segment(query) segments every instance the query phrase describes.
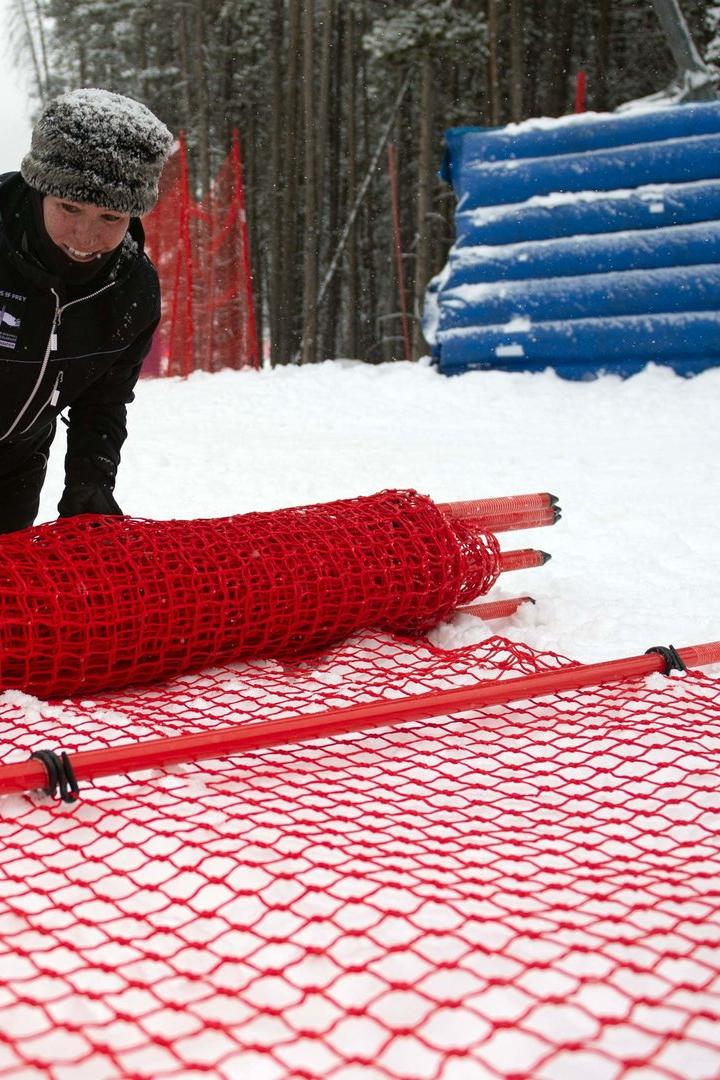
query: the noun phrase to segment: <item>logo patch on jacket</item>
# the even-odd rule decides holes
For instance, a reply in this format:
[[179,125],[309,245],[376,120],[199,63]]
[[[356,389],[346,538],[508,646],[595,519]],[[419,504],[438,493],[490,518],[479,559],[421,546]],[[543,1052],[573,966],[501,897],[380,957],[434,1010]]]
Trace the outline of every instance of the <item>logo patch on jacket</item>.
[[6,309],[4,304],[0,299],[0,347],[15,349],[17,342],[17,337],[21,324],[21,319]]

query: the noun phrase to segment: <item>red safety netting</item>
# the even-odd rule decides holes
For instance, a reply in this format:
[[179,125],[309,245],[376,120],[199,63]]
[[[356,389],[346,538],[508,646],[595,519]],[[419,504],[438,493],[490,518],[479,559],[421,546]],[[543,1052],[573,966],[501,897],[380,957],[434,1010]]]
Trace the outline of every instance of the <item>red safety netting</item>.
[[236,131],[231,150],[206,197],[199,203],[191,196],[185,142],[181,135],[177,150],[163,171],[160,199],[154,211],[144,219],[147,251],[158,268],[162,292],[162,320],[150,355],[144,366],[144,374],[188,375],[193,370],[217,371],[223,368],[258,367],[260,363],[251,274],[251,266],[240,145]]
[[487,591],[502,569],[497,539],[470,521],[452,521],[428,498],[412,492],[388,491],[378,495],[306,507],[217,519],[186,521],[151,521],[108,517],[67,519],[0,538],[0,689],[15,688],[49,698],[156,680],[239,656],[292,656],[331,644],[364,627],[419,632],[434,626],[461,604]]
[[[0,800],[0,1076],[16,1080],[193,1077],[313,1080],[561,1080],[686,1080],[720,1075],[720,786],[720,683],[695,672],[671,678],[660,675],[530,702],[245,753],[237,757],[86,784],[74,807],[58,806],[42,795]],[[478,646],[443,652],[424,642],[367,634],[311,660],[284,665],[272,660],[222,666],[151,688],[47,705],[13,690],[0,695],[0,733],[8,762],[48,744],[79,750],[282,717],[563,666],[569,661],[496,638]]]

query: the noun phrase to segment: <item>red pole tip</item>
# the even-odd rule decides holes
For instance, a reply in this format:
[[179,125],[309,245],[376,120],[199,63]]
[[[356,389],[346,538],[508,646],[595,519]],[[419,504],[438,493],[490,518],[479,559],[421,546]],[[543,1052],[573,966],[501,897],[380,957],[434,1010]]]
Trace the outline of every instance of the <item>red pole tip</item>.
[[527,548],[500,552],[500,573],[511,571],[534,568],[545,564],[551,557],[549,553],[536,549]]
[[477,604],[457,608],[455,614],[461,614],[473,616],[488,621],[495,619],[505,618],[513,616],[523,604],[528,603],[535,604],[535,600],[529,596],[520,597]]

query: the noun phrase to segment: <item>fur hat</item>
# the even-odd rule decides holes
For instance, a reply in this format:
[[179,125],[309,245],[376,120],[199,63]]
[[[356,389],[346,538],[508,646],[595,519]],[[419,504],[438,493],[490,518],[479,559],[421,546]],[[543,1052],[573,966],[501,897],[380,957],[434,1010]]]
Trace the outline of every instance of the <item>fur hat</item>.
[[33,130],[30,152],[23,159],[20,172],[28,185],[44,194],[86,203],[133,216],[141,216],[149,212],[157,201],[160,174],[173,146],[173,137],[164,124],[145,106],[128,97],[99,89],[81,89],[63,95],[51,101],[45,108]]

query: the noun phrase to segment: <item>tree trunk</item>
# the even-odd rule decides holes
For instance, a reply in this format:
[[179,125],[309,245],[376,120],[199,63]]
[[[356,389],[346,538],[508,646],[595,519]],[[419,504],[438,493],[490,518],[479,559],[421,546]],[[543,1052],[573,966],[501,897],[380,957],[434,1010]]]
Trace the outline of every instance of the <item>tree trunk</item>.
[[495,126],[500,125],[501,112],[499,66],[498,0],[487,0],[488,6],[488,41],[489,53],[488,66],[490,111],[490,125]]
[[[316,137],[316,159],[315,172],[318,197],[316,210],[319,223],[325,224],[326,220],[325,210],[326,202],[324,196],[328,189],[326,178],[329,174],[328,167],[330,92],[332,76],[333,44],[333,36],[336,20],[336,0],[327,0],[324,15],[321,22],[322,28]],[[326,322],[318,311],[316,322],[316,359],[327,355],[325,330]],[[327,248],[327,229],[323,227],[317,238],[318,259],[321,264]]]
[[312,362],[316,359],[317,297],[318,234],[316,182],[316,141],[317,119],[315,112],[314,85],[314,0],[304,0],[303,65],[304,151],[304,183],[305,205],[304,234],[303,333],[301,363]]
[[40,49],[40,55],[39,59],[41,74],[41,79],[40,88],[42,92],[41,101],[46,97],[50,83],[50,70],[48,60],[48,54],[45,29],[45,14],[42,9],[38,0],[34,0],[34,6],[38,38]]
[[511,68],[511,117],[514,122],[518,122],[522,119],[523,111],[523,87],[525,75],[524,64],[524,39],[523,0],[510,0],[510,12],[511,34],[510,46]]
[[299,143],[298,126],[298,102],[300,23],[301,0],[290,0],[290,14],[287,54],[285,137],[283,154],[287,178],[281,214],[282,241],[284,249],[283,260],[283,275],[280,304],[281,321],[280,362],[291,363],[295,349],[298,308],[297,268],[296,263],[298,232]]
[[413,355],[416,360],[427,352],[428,347],[422,335],[421,321],[426,287],[430,278],[430,230],[431,186],[433,179],[433,162],[432,145],[434,103],[433,86],[433,67],[430,53],[424,53],[421,63],[421,86],[419,132],[418,181],[415,283],[415,317],[413,339]]
[[190,63],[187,21],[187,4],[183,2],[178,11],[178,52],[181,72],[182,100],[182,107],[184,115],[184,127],[187,135],[192,134],[188,129],[192,121],[193,109],[193,99],[191,88],[193,80]]
[[205,57],[205,0],[195,0],[194,21],[193,64],[196,90],[197,110],[195,127],[199,159],[199,173],[200,191],[204,196],[210,192],[210,150],[209,107],[206,62]]
[[271,363],[276,364],[286,360],[281,351],[283,338],[282,323],[282,287],[284,278],[283,261],[283,248],[284,224],[283,219],[284,179],[281,149],[284,124],[284,110],[282,49],[284,28],[284,0],[274,0],[270,40],[271,92],[270,203],[270,262],[268,276],[268,299]]
[[[356,68],[355,23],[353,10],[350,6],[347,15],[346,66],[347,107],[346,119],[347,127],[347,160],[348,164],[346,194],[346,213],[350,213],[356,197],[357,181],[357,159]],[[347,312],[345,354],[353,359],[358,356],[358,306],[359,298],[358,277],[357,224],[353,223],[347,240]]]
[[[369,207],[367,199],[363,205],[361,218],[362,228],[362,255],[361,262],[363,278],[361,285],[362,306],[360,316],[360,357],[375,363],[381,359],[377,351],[373,357],[369,354],[375,343],[375,329],[377,325],[378,304],[377,287],[375,274],[376,256],[375,228],[378,218]],[[367,88],[369,81],[366,50],[361,50],[360,55],[360,85],[363,89],[362,104],[363,160],[364,168],[368,166],[372,158],[373,150],[370,122]],[[361,27],[361,38],[368,28],[365,19],[365,4],[361,9],[363,20]],[[370,206],[376,205],[372,195],[374,180],[372,180],[369,198]],[[379,192],[378,199],[383,198]]]
[[[46,86],[39,52],[36,45],[29,14],[28,5],[25,0],[15,0],[11,10],[22,25],[23,29],[24,44],[33,68],[35,79],[35,90],[37,97],[42,101],[46,99]],[[36,9],[37,3],[33,7]]]
[[562,115],[566,112],[568,104],[568,78],[572,61],[572,48],[576,10],[574,0],[556,0],[554,28],[551,39],[553,43],[553,59],[549,89],[549,114],[554,115]]
[[143,100],[148,100],[148,85],[147,81],[148,55],[147,41],[148,37],[145,12],[141,11],[138,15],[137,26],[137,35],[139,59],[141,96]]
[[611,15],[610,0],[598,0],[598,24],[595,53],[596,88],[591,88],[593,107],[600,111],[606,111],[608,107],[608,77],[611,25]]
[[[331,255],[340,233],[341,187],[343,160],[342,120],[345,114],[346,103],[344,99],[344,77],[345,24],[343,18],[337,18],[336,23],[334,47],[331,51],[333,92],[330,99],[329,122],[329,161],[328,250]],[[338,353],[338,333],[340,322],[339,316],[341,305],[341,277],[336,273],[329,287],[327,300],[323,307],[325,317],[324,341],[326,357],[333,359]]]
[[256,118],[254,111],[249,109],[245,131],[241,132],[242,146],[248,147],[243,152],[243,170],[246,178],[245,189],[247,215],[246,222],[251,259],[251,285],[256,316],[255,320],[258,356],[262,365],[263,359],[263,341],[264,311],[266,304],[266,264],[262,256],[262,245],[259,241],[259,230],[258,193],[259,189],[256,147],[257,143]]
[[285,86],[287,105],[285,120],[285,160],[287,167],[287,183],[285,203],[283,207],[285,256],[283,270],[283,364],[289,364],[293,359],[296,343],[296,314],[299,306],[297,300],[299,291],[297,259],[298,239],[298,192],[300,184],[299,137],[299,96],[298,91],[300,59],[300,18],[303,0],[290,0],[290,17],[287,47],[287,80]]

